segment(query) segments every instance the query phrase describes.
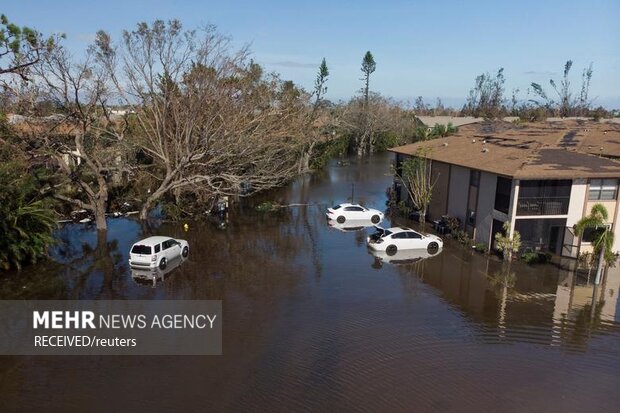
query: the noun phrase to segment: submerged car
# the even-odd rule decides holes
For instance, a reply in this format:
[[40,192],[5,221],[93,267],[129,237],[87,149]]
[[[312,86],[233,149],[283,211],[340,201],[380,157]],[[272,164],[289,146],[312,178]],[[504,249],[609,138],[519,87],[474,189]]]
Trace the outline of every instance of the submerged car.
[[375,225],[380,223],[383,219],[384,215],[381,211],[364,207],[358,204],[347,203],[343,203],[327,209],[326,217],[330,220],[334,220],[338,223],[342,224],[349,220],[354,220],[358,221],[363,220],[368,220]]
[[386,229],[377,226],[377,231],[367,239],[368,247],[373,250],[378,251],[385,251],[387,255],[391,256],[396,254],[398,250],[409,249],[425,249],[429,251],[436,251],[443,246],[443,241],[437,236],[430,234],[423,234],[406,227],[395,227]]
[[188,242],[184,240],[161,236],[153,236],[135,243],[130,250],[129,265],[133,268],[156,268],[165,269],[169,261],[179,257],[186,258],[189,254],[189,246]]

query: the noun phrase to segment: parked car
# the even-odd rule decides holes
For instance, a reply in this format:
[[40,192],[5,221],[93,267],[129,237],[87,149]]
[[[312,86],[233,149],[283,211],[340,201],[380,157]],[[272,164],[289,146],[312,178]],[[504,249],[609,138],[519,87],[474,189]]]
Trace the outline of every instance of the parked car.
[[153,236],[135,243],[130,250],[129,265],[133,268],[151,268],[158,267],[165,270],[168,261],[181,257],[186,258],[189,254],[189,246],[188,242],[184,240],[161,236]]
[[368,247],[377,251],[385,251],[387,255],[392,256],[396,254],[398,250],[409,249],[425,249],[429,251],[437,251],[443,247],[443,241],[437,236],[430,234],[423,234],[406,227],[394,227],[386,229],[377,226],[377,231],[367,239]]
[[368,220],[373,224],[378,224],[384,219],[384,215],[381,211],[374,209],[366,208],[358,204],[347,203],[343,203],[327,209],[326,217],[330,220],[334,220],[341,224],[349,220]]

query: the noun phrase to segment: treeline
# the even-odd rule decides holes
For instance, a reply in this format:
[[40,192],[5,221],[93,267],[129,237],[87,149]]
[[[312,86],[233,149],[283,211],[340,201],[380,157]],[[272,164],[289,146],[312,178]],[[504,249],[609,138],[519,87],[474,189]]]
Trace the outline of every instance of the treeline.
[[594,101],[590,95],[590,85],[593,74],[593,68],[592,64],[583,70],[581,76],[581,84],[578,90],[574,89],[570,79],[570,74],[573,64],[572,59],[565,62],[562,78],[558,80],[550,79],[548,87],[538,83],[532,83],[527,87],[523,97],[520,89],[516,88],[511,91],[509,99],[506,97],[504,68],[500,68],[496,74],[483,73],[476,77],[473,87],[470,91],[465,104],[461,111],[461,115],[487,118],[491,119],[509,116],[515,116],[524,121],[532,121],[543,120],[549,117],[588,117],[596,119],[618,116],[617,111],[608,110],[600,106],[594,107]]

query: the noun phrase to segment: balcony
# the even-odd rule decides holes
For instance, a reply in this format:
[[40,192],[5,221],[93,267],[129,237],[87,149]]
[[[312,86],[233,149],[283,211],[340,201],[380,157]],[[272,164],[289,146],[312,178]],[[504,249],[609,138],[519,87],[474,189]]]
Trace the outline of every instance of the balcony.
[[532,215],[567,215],[570,199],[569,197],[525,197],[523,198],[519,197],[517,204],[517,215],[523,216]]

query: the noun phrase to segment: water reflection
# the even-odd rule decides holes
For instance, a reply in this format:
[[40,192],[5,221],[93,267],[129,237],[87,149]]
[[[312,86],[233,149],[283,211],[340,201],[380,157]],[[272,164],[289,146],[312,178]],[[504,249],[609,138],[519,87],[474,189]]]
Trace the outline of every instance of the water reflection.
[[185,260],[181,255],[168,261],[165,269],[161,269],[159,266],[152,268],[131,268],[131,276],[136,283],[140,285],[149,285],[155,287],[158,283],[162,283],[170,276],[173,271],[183,264]]
[[389,254],[385,251],[371,249],[369,248],[367,252],[375,258],[373,265],[373,268],[381,268],[381,264],[384,263],[395,265],[402,265],[415,263],[428,258],[433,257],[441,253],[442,249],[402,249],[398,250],[394,253]]
[[327,220],[327,225],[331,228],[333,228],[343,232],[356,232],[362,230],[366,228],[374,228],[375,224],[369,219],[367,220],[348,220],[343,223],[339,223],[334,220]]

